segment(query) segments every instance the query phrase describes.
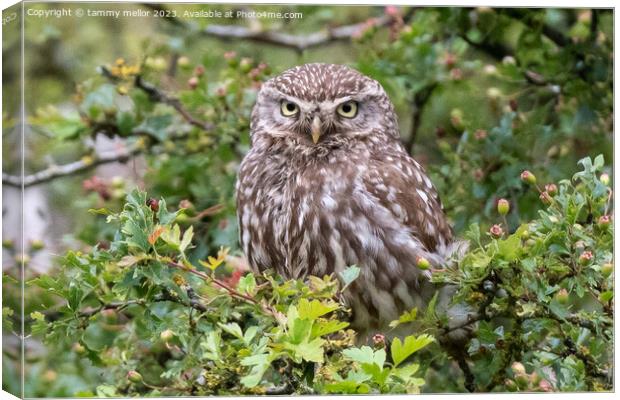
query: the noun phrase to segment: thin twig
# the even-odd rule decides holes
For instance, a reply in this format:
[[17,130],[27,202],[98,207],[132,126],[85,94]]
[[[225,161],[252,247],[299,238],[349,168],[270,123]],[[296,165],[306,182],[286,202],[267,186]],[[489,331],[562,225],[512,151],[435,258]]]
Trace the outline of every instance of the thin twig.
[[434,90],[438,86],[438,82],[432,82],[415,93],[411,106],[412,119],[409,138],[405,144],[406,149],[411,153],[413,153],[413,147],[417,138],[419,127],[421,123],[422,112],[425,106],[430,99]]
[[[324,45],[332,42],[344,40],[349,40],[368,26],[367,22],[359,23],[332,28],[307,34],[294,35],[275,31],[258,31],[243,26],[225,25],[209,25],[201,31],[202,34],[223,39],[240,39],[254,41],[292,49],[298,52],[302,52],[310,48]],[[385,15],[375,19],[374,26],[383,27],[391,23],[392,18]]]
[[195,119],[188,111],[184,109],[179,99],[169,96],[153,85],[143,80],[140,75],[136,75],[134,83],[136,87],[148,94],[151,101],[169,105],[173,108],[190,124],[206,131],[210,131],[214,129],[214,125],[213,124]]
[[[94,168],[100,165],[116,162],[124,163],[144,150],[140,143],[130,146],[130,147],[116,151],[104,153],[99,155],[94,154],[83,159],[60,166],[52,165],[45,169],[24,177],[23,182],[23,187],[28,187],[47,182],[60,177],[74,175]],[[15,187],[21,187],[22,183],[22,179],[18,176],[2,173],[2,180],[3,184]]]
[[[132,158],[146,150],[144,143],[138,142],[128,147],[120,150],[99,154],[93,154],[78,161],[59,166],[55,165],[51,165],[45,169],[30,175],[24,176],[23,183],[24,188],[47,182],[57,178],[76,174],[90,170],[100,165],[117,162],[123,163],[128,161]],[[215,128],[212,124],[195,119],[188,111],[184,109],[180,101],[167,95],[153,85],[145,81],[138,75],[135,79],[135,86],[148,94],[151,101],[166,104],[175,109],[188,123],[205,131],[210,131]],[[3,173],[2,178],[2,182],[6,185],[20,188],[22,185],[22,180],[19,176]],[[104,76],[112,76],[104,66],[99,69]],[[178,135],[172,140],[176,140],[184,137],[184,135]],[[100,130],[100,126],[92,127]]]

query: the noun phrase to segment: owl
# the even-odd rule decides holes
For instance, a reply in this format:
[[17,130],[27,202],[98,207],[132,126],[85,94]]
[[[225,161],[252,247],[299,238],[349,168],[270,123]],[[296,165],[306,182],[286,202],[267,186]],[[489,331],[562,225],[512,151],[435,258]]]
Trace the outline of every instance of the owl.
[[426,259],[432,267],[441,268],[454,251],[455,242],[436,190],[423,168],[402,146],[394,107],[381,85],[376,81],[347,66],[313,63],[292,68],[264,83],[259,92],[252,112],[250,128],[251,148],[240,165],[236,190],[240,243],[250,265],[258,272],[270,268],[287,278],[296,279],[311,275],[337,274],[353,264],[360,268],[360,275],[344,293],[353,313],[352,327],[367,333],[384,331],[390,322],[414,307],[424,308],[438,289],[429,282],[430,270],[421,268],[420,259]]

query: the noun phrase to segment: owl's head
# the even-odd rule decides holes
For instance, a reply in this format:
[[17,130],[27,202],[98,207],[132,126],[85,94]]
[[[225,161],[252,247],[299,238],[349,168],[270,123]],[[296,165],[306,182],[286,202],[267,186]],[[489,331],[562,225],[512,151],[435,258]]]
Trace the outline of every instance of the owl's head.
[[258,98],[252,114],[251,131],[253,140],[263,137],[274,139],[279,138],[289,142],[309,148],[326,148],[357,140],[367,140],[380,141],[398,139],[399,133],[393,106],[384,90],[378,82],[346,66],[340,65],[313,63],[292,68],[266,82],[258,93]]

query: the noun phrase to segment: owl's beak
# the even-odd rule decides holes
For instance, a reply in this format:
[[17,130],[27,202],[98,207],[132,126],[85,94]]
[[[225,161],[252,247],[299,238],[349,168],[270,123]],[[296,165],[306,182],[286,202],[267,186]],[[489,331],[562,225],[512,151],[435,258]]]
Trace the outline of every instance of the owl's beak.
[[321,130],[321,121],[318,115],[315,115],[311,125],[311,136],[314,144],[318,143],[320,137],[322,133]]

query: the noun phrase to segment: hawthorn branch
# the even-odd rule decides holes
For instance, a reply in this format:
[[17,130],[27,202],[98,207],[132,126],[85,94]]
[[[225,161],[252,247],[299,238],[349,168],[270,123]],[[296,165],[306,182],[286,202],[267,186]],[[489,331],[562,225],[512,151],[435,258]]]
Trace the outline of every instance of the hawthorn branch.
[[205,131],[210,131],[214,129],[214,125],[213,124],[195,119],[182,105],[179,99],[169,96],[153,85],[143,80],[140,75],[136,75],[134,82],[135,86],[145,92],[153,102],[157,102],[168,105],[175,109],[188,123]]
[[175,262],[171,260],[166,260],[166,264],[171,267],[183,270],[194,275],[223,289],[231,296],[260,307],[267,313],[276,316],[276,312],[272,308],[265,304],[258,301],[254,298],[248,295],[239,292],[224,282],[217,279],[209,275],[184,264]]
[[[3,184],[14,187],[21,188],[23,183],[24,188],[48,182],[56,178],[78,174],[92,169],[100,165],[118,162],[124,163],[143,152],[147,149],[143,142],[139,141],[132,145],[117,151],[90,155],[80,160],[63,165],[52,165],[41,171],[23,177],[2,173],[2,180]],[[182,105],[178,99],[169,96],[153,85],[143,80],[138,74],[134,81],[135,86],[145,92],[153,102],[157,102],[171,106],[189,124],[208,132],[214,129],[213,124],[195,119]],[[102,129],[106,132],[113,132],[116,126],[104,126],[96,125],[91,128],[96,132]],[[105,76],[112,76],[106,67],[101,67],[101,73]],[[181,139],[185,135],[177,135],[173,140]]]
[[143,146],[139,142],[129,147],[116,151],[86,157],[80,160],[63,165],[52,165],[45,169],[30,175],[24,176],[23,180],[18,176],[2,173],[2,182],[6,185],[21,188],[23,183],[24,188],[47,182],[60,177],[73,175],[90,170],[100,165],[116,162],[124,163],[144,150]]
[[[290,34],[277,31],[261,30],[253,29],[248,27],[235,25],[223,25],[211,24],[199,31],[201,35],[212,37],[223,40],[247,40],[276,46],[291,49],[300,53],[310,48],[317,47],[338,41],[349,40],[368,26],[366,22],[361,22],[355,24],[339,26],[306,34]],[[387,15],[383,15],[375,19],[375,26],[380,27],[384,27],[393,22],[393,18]],[[176,18],[164,18],[169,22],[177,27],[184,28],[189,30],[192,28]],[[144,4],[145,7],[160,11],[166,11],[165,7],[155,4]]]
[[[349,40],[356,34],[360,32],[367,26],[366,22],[362,22],[354,24],[336,27],[307,34],[299,35],[291,34],[275,31],[269,31],[255,30],[247,27],[230,25],[210,25],[204,28],[201,32],[202,34],[222,39],[236,39],[249,40],[291,49],[300,53],[310,48],[316,47],[328,44],[332,42],[344,40]],[[375,26],[382,27],[389,25],[393,18],[384,15],[375,20]]]
[[[79,317],[89,318],[105,310],[113,310],[120,311],[132,305],[145,305],[146,301],[143,299],[137,299],[135,300],[130,300],[122,302],[113,302],[105,304],[95,308],[84,309],[78,313]],[[196,298],[190,297],[190,302],[185,302],[165,291],[164,293],[157,295],[153,298],[153,302],[163,302],[168,301],[180,304],[197,310],[198,311],[203,312],[207,311],[207,307],[201,303]]]
[[430,99],[434,91],[438,87],[438,82],[433,82],[422,88],[422,89],[415,93],[411,106],[411,111],[412,119],[409,137],[405,144],[406,149],[412,154],[414,145],[415,143],[421,122],[423,109]]

